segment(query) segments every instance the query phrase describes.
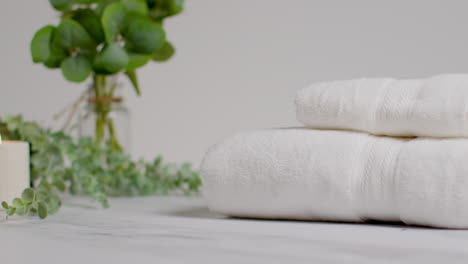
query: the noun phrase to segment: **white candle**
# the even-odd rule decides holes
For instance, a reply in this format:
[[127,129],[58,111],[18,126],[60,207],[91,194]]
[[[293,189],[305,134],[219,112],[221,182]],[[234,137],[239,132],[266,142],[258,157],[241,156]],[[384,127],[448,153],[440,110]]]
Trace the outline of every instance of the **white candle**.
[[21,197],[22,191],[30,185],[29,156],[29,145],[27,142],[15,141],[2,141],[0,136],[0,201],[6,201],[11,204],[12,200],[17,197]]

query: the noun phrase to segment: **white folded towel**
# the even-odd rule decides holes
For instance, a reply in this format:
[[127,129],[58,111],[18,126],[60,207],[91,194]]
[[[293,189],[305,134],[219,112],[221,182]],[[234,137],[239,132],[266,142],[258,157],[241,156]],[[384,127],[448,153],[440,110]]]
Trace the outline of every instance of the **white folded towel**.
[[206,155],[201,168],[204,194],[211,209],[232,216],[281,219],[323,220],[330,221],[353,221],[357,222],[367,220],[400,221],[409,224],[449,228],[468,228],[468,139],[441,139],[421,138],[409,139],[373,136],[367,134],[342,131],[328,131],[296,128],[265,130],[236,135],[212,147]]
[[298,120],[310,128],[339,129],[348,129],[362,131],[382,135],[407,136],[456,137],[468,137],[468,75],[453,74],[451,75],[441,75],[426,79],[418,80],[370,79],[361,79],[318,83],[299,91],[296,98],[297,116]]

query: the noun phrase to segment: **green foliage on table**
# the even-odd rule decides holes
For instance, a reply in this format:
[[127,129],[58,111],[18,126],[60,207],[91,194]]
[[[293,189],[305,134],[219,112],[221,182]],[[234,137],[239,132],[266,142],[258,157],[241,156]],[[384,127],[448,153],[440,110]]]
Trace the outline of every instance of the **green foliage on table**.
[[26,122],[19,116],[8,116],[0,121],[0,133],[4,139],[26,141],[30,143],[30,163],[32,188],[25,189],[21,197],[16,198],[12,201],[5,201],[1,203],[9,215],[23,215],[35,212],[41,219],[58,211],[61,206],[61,201],[58,192],[69,192],[73,194],[89,196],[100,202],[104,208],[109,206],[108,196],[123,196],[165,194],[176,192],[188,194],[198,191],[201,181],[198,172],[191,169],[191,165],[187,163],[180,166],[162,163],[162,157],[157,157],[153,162],[134,161],[127,155],[122,152],[113,151],[110,145],[99,146],[92,138],[83,137],[76,140],[61,131],[53,131],[40,127],[36,122]]
[[[37,31],[31,41],[30,48],[33,62],[40,63],[49,68],[61,70],[66,80],[73,82],[82,82],[91,78],[95,97],[113,97],[114,88],[106,85],[106,78],[112,75],[122,74],[128,78],[136,93],[140,96],[140,90],[136,70],[146,65],[149,61],[164,62],[173,56],[175,49],[167,39],[163,24],[165,19],[178,14],[183,11],[184,0],[48,0],[53,8],[61,13],[59,25],[46,25]],[[109,116],[106,103],[98,101],[96,109],[99,117],[96,123],[96,140],[102,141],[101,132],[107,128],[114,144],[114,149],[121,150],[117,137],[111,129],[112,121]]]

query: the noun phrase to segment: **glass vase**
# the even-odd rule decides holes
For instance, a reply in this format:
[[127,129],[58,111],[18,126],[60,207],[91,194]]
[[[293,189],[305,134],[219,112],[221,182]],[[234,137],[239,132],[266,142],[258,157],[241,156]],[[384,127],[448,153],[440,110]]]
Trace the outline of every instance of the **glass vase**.
[[123,98],[121,95],[121,84],[110,80],[101,80],[95,78],[94,84],[89,87],[87,98],[87,102],[80,112],[78,119],[78,135],[92,137],[101,145],[110,147],[113,151],[121,151],[130,152],[130,113],[128,109],[124,104]]

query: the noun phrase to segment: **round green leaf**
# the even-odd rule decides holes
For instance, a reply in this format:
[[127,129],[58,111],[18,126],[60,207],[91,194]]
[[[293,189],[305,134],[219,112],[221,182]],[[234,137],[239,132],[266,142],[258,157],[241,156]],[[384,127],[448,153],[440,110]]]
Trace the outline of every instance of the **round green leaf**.
[[148,7],[146,1],[147,0],[121,0],[121,3],[125,5],[129,11],[133,11],[143,15],[147,15],[148,13]]
[[47,202],[49,199],[49,198],[52,193],[52,191],[41,190],[37,192],[37,200],[39,201],[43,201]]
[[9,207],[7,202],[6,201],[2,201],[2,203],[1,204],[4,209],[8,209]]
[[15,207],[11,207],[6,210],[6,211],[9,216],[11,216],[15,214],[16,212],[16,208]]
[[21,216],[21,215],[25,215],[29,213],[31,208],[31,204],[29,203],[27,203],[22,206],[23,207],[17,208],[17,212],[16,213]]
[[56,188],[60,191],[62,192],[66,190],[66,186],[64,181],[60,179],[58,179],[53,182],[53,183]]
[[128,26],[133,22],[138,21],[151,21],[148,17],[139,13],[132,11],[128,11],[130,12],[127,12],[122,23],[120,30],[121,33],[123,34],[128,30]]
[[92,72],[92,68],[91,64],[89,60],[86,56],[82,55],[78,55],[76,56],[67,58],[63,61],[61,66],[62,72],[65,78],[70,81],[75,82],[81,82],[87,79]]
[[[50,157],[47,158],[47,163],[50,167],[50,164],[48,163],[57,163],[57,160],[62,160],[60,154],[59,155],[60,151],[57,147],[58,146],[47,146],[49,147],[45,148],[47,152],[48,152]],[[37,187],[38,190],[41,191],[45,190],[46,191],[51,192],[53,191],[53,187],[52,186],[49,182],[45,181],[41,181]]]
[[153,60],[155,61],[162,62],[166,61],[172,57],[175,52],[175,50],[171,43],[166,41],[161,48],[156,51],[153,56]]
[[59,210],[61,206],[61,202],[60,198],[57,195],[53,194],[55,195],[51,195],[49,200],[47,204],[48,206],[48,212],[49,214],[53,214],[55,213]]
[[104,33],[101,25],[101,21],[99,15],[94,11],[90,9],[82,9],[75,11],[73,18],[75,20],[81,24],[92,37],[95,41],[96,43],[100,43],[104,41],[105,37],[104,38]]
[[117,2],[109,5],[104,9],[101,19],[102,26],[104,31],[106,41],[110,43],[114,41],[116,37],[119,33],[123,23],[125,16],[128,11],[127,7],[121,3]]
[[156,0],[147,0],[149,8],[149,14],[154,20],[159,21],[167,17],[176,15],[183,11],[184,0],[162,0],[164,1]]
[[101,16],[106,7],[111,4],[120,1],[118,0],[98,0],[98,2],[96,4],[95,12]]
[[23,191],[21,196],[23,200],[30,202],[34,200],[35,196],[35,192],[32,188],[28,188]]
[[129,58],[124,48],[117,43],[112,43],[104,47],[102,51],[96,55],[93,66],[95,70],[99,73],[106,74],[111,74],[116,73],[125,68],[129,62]]
[[22,199],[18,198],[15,198],[12,203],[13,203],[13,206],[18,207],[23,207],[24,203]]
[[128,65],[126,67],[127,70],[132,70],[143,66],[149,62],[150,61],[152,57],[151,55],[143,54],[132,53],[128,53],[129,59]]
[[55,27],[50,25],[49,25],[42,28],[36,32],[32,40],[30,45],[32,58],[35,63],[39,62],[43,62],[49,57],[50,53],[50,45],[52,37],[53,32]]
[[38,214],[41,219],[43,219],[47,217],[48,213],[48,209],[46,203],[42,201],[40,201],[38,205]]
[[162,47],[165,41],[165,33],[163,29],[159,24],[152,22],[148,20],[137,19],[137,20],[128,21],[125,32],[123,34],[126,40],[128,48],[131,52],[143,54],[151,54]]
[[56,10],[63,11],[69,9],[71,6],[75,1],[76,0],[49,0],[49,2]]
[[183,11],[184,0],[167,0],[163,2],[166,2],[167,4],[167,9],[169,13],[170,17],[171,16],[178,14]]
[[81,48],[90,49],[95,48],[96,44],[90,35],[85,29],[84,27],[77,22],[71,19],[64,19],[57,28],[54,35],[54,43],[60,48],[70,49],[71,48]]
[[50,52],[49,56],[45,62],[44,63],[45,66],[49,68],[60,68],[60,66],[63,60],[68,57],[68,55],[66,51],[62,49],[54,48],[56,47],[52,46]]

